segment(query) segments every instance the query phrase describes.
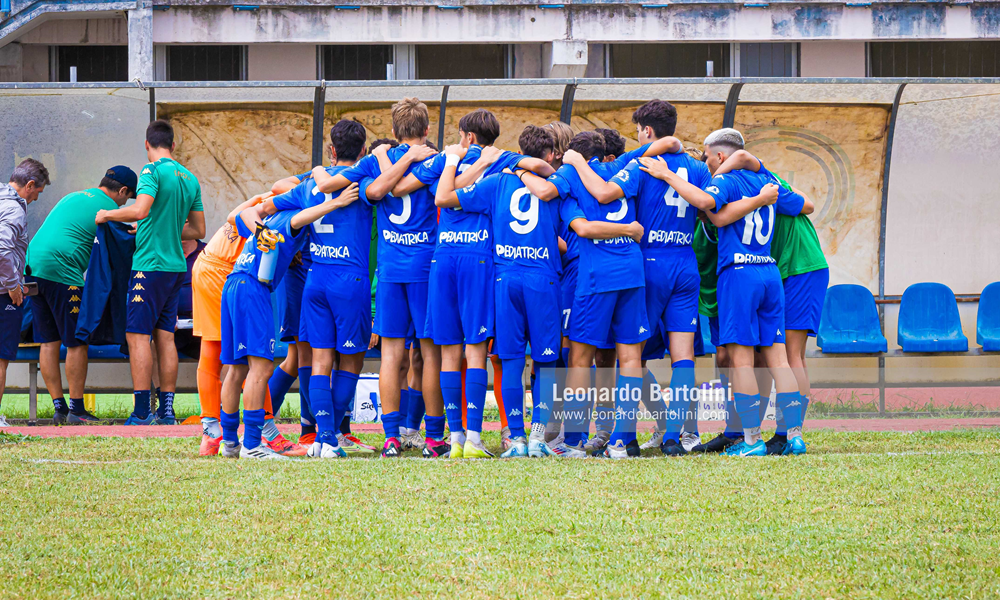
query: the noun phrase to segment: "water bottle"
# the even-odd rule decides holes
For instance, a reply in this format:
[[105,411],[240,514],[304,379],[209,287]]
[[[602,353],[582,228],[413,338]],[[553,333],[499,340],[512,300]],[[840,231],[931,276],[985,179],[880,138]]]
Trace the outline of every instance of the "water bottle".
[[[273,281],[276,270],[279,252],[277,244],[274,249],[269,251],[262,251],[262,255],[258,271],[258,281],[268,286]],[[258,225],[256,234],[258,240],[265,227],[262,225]]]

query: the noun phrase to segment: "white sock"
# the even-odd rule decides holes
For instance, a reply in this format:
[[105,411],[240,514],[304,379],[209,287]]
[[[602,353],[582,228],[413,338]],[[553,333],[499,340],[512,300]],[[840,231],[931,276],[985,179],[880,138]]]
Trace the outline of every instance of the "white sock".
[[529,435],[529,439],[534,440],[539,440],[544,441],[545,437],[545,425],[540,423],[531,423],[531,429]]
[[213,438],[218,438],[222,436],[221,424],[219,420],[211,417],[205,417],[207,418],[202,418],[203,434]]
[[462,444],[464,445],[466,438],[465,432],[460,431],[458,432],[451,432],[450,439],[452,444]]
[[469,430],[467,434],[468,441],[478,445],[482,445],[481,436],[481,432],[477,431],[473,431]]
[[762,439],[761,429],[759,426],[754,428],[744,429],[744,439],[746,444],[751,445],[755,444]]

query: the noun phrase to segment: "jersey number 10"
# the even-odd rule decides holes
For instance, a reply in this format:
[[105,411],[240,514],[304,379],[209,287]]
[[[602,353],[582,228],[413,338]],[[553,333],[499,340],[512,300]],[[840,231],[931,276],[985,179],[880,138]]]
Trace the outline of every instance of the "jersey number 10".
[[[774,208],[772,204],[767,206],[759,208],[751,213],[747,214],[744,218],[745,224],[742,239],[742,244],[749,245],[754,237],[758,244],[762,246],[767,244],[773,232],[774,216]],[[767,209],[767,218],[763,219],[761,211]],[[765,235],[764,232],[765,220],[769,228]]]

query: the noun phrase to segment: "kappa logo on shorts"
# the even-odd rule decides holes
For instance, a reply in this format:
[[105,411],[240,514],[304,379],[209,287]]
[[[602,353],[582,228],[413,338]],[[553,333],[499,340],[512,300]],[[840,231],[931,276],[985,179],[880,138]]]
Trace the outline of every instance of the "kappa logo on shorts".
[[70,312],[70,314],[76,314],[80,312],[79,309],[79,307],[73,307]]
[[5,307],[5,311],[17,310],[17,307],[13,305],[8,305]]
[[135,295],[132,300],[133,303],[140,302],[138,303],[144,302],[143,298],[141,296],[137,295]]
[[483,334],[487,332],[487,328],[485,326],[481,326],[481,327],[478,333],[481,334]]
[[246,348],[246,346],[242,343],[241,342],[238,346],[237,350],[245,350]]
[[750,406],[752,407],[759,407],[761,403],[762,402],[758,399],[755,403]]
[[144,288],[141,283],[137,282],[136,283],[132,289],[134,290],[132,291],[144,291]]
[[284,333],[286,330],[287,329],[283,326],[281,326],[279,330],[279,333]]
[[639,333],[640,334],[646,333],[648,331],[644,326],[640,326]]
[[778,328],[776,336],[781,337],[783,335],[781,330],[779,329]]
[[81,300],[79,296],[74,294],[70,297],[69,302],[80,302],[80,300]]
[[143,272],[137,272],[134,276],[135,279],[145,279]]
[[692,319],[691,325],[697,325],[697,318],[693,318],[695,319]]
[[554,351],[550,348],[546,348],[541,355],[546,356],[555,355]]
[[520,416],[522,415],[522,411],[518,409],[514,408],[510,413],[510,416]]
[[348,341],[344,343],[343,347],[348,348],[354,348],[356,347],[354,343],[352,341]]
[[66,289],[69,291],[78,291],[80,288],[77,286],[70,286]]

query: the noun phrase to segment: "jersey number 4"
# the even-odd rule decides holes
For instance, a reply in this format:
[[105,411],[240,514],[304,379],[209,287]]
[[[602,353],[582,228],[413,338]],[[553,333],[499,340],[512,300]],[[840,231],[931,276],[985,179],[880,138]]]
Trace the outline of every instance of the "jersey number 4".
[[[668,206],[673,206],[677,208],[677,218],[685,218],[689,203],[679,196],[679,195],[672,187],[668,187],[664,195],[665,204]],[[685,168],[678,168],[676,174],[684,181],[688,181],[688,170]]]

